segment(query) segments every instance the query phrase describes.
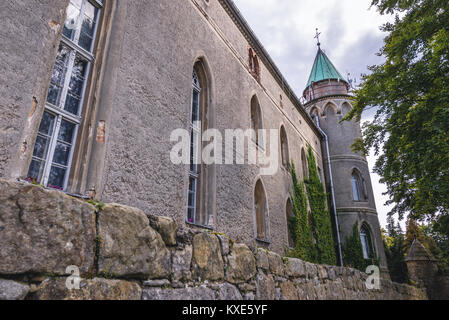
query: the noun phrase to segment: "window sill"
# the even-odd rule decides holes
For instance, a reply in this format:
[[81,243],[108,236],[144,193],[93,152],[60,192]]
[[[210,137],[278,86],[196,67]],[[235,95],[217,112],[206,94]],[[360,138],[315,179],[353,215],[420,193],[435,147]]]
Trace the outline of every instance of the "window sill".
[[267,245],[270,245],[271,243],[270,241],[256,238],[255,240],[260,243]]
[[38,186],[46,190],[52,191],[56,191],[61,192],[69,196],[80,199],[85,200],[90,200],[91,198],[87,196],[83,195],[70,193],[66,191],[38,184],[35,184],[25,180],[19,179],[18,178],[18,182],[31,185]]
[[210,226],[201,225],[201,224],[194,223],[187,221],[186,220],[186,224],[189,226],[195,227],[208,230],[213,231],[214,229],[214,227]]

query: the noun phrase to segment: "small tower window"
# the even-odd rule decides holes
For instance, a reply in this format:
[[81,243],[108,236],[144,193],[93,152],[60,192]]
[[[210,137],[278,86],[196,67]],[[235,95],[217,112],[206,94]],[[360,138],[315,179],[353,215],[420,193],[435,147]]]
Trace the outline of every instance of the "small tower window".
[[371,234],[368,227],[364,223],[360,231],[360,238],[362,245],[362,247],[364,259],[370,259],[374,257],[374,252],[371,239]]
[[354,170],[351,177],[351,183],[353,195],[353,200],[356,201],[363,201],[367,199],[367,195],[365,185],[364,179],[361,176],[360,172],[356,169],[354,169]]

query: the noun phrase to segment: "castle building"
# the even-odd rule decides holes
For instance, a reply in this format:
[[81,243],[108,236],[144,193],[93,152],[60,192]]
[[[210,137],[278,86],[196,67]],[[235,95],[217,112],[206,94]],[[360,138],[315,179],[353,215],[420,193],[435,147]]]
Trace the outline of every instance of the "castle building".
[[[309,101],[303,105],[231,0],[155,0],[151,1],[109,0],[52,0],[43,2],[9,2],[2,6],[0,64],[0,178],[33,182],[74,195],[138,207],[148,214],[170,216],[180,225],[225,233],[235,240],[281,253],[289,245],[288,218],[292,211],[290,161],[295,162],[301,180],[306,176],[305,153],[311,145],[324,183],[332,196],[329,205],[337,214],[333,216],[341,242],[351,233],[354,222],[359,221],[365,257],[377,257],[385,270],[386,265],[368,166],[364,157],[351,151],[350,145],[361,135],[358,122],[338,122],[351,108],[347,84],[320,48],[304,95]],[[205,144],[200,138],[211,128],[223,133],[230,129],[276,129],[279,133],[279,151],[268,150],[278,155],[276,174],[261,175],[260,165],[244,164],[175,164],[170,157],[173,147],[172,133],[181,128],[189,133],[191,159]],[[245,146],[265,152],[265,136],[256,133]]]

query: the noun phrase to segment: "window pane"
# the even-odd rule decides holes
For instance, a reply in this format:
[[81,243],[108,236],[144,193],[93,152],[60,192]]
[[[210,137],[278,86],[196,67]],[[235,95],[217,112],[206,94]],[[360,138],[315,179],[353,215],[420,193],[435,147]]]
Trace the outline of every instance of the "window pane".
[[40,125],[39,129],[39,133],[49,136],[51,136],[54,129],[55,117],[55,116],[47,112],[44,112]]
[[67,9],[67,16],[65,24],[63,30],[63,34],[67,37],[72,40],[74,40],[74,38],[78,21],[80,14],[80,2],[82,1],[71,1],[74,3],[70,3]]
[[62,165],[67,166],[68,164],[71,148],[71,146],[66,144],[60,143],[58,142],[56,146],[53,159],[53,163],[59,164]]
[[199,94],[195,89],[193,93],[192,111],[192,123],[196,121],[199,121]]
[[36,141],[34,149],[33,156],[36,157],[43,159],[44,159],[47,157],[49,145],[50,143],[50,139],[42,136],[38,136],[36,140]]
[[352,184],[353,193],[354,199],[355,201],[359,201],[360,199],[358,188],[358,181],[357,177],[353,175],[351,180]]
[[58,138],[58,140],[71,144],[72,142],[75,129],[76,125],[67,121],[63,120],[62,120]]
[[80,114],[79,113],[82,92],[87,71],[87,67],[88,63],[76,56],[75,60],[67,97],[66,98],[66,102],[64,108],[67,111],[76,115]]
[[40,160],[33,159],[30,165],[27,180],[31,181],[29,182],[36,181],[37,183],[41,183],[44,167],[45,163],[42,161],[38,161]]
[[69,94],[68,93],[66,100],[65,107],[64,109],[69,112],[73,114],[78,115],[79,107],[80,103],[80,99],[76,97]]
[[53,70],[52,74],[51,83],[48,92],[47,101],[52,104],[58,106],[61,98],[62,88],[64,84],[67,67],[69,58],[70,50],[67,48],[61,45],[59,49],[55,64]]
[[80,38],[78,44],[87,51],[91,51],[95,28],[95,23],[99,10],[100,9],[96,8],[91,4],[87,2],[85,10],[85,15],[82,22]]
[[66,169],[52,166],[51,169],[47,187],[52,188],[60,190],[63,190],[63,186],[66,172]]

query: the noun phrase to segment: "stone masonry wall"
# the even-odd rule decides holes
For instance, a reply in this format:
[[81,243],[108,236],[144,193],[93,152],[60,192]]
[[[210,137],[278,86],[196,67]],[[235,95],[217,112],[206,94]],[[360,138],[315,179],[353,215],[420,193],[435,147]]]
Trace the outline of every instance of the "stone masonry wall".
[[[0,180],[0,299],[77,300],[91,299],[162,300],[263,300],[348,299],[426,299],[425,293],[416,288],[381,280],[381,291],[370,291],[364,286],[367,275],[352,269],[339,267],[316,265],[296,259],[285,258],[261,248],[249,248],[245,245],[235,243],[224,234],[179,228],[171,218],[149,216],[138,209],[116,204],[100,204],[95,206],[57,191],[47,190],[39,186]],[[80,288],[69,290],[65,284],[71,282],[69,266],[78,266],[81,277]]]

